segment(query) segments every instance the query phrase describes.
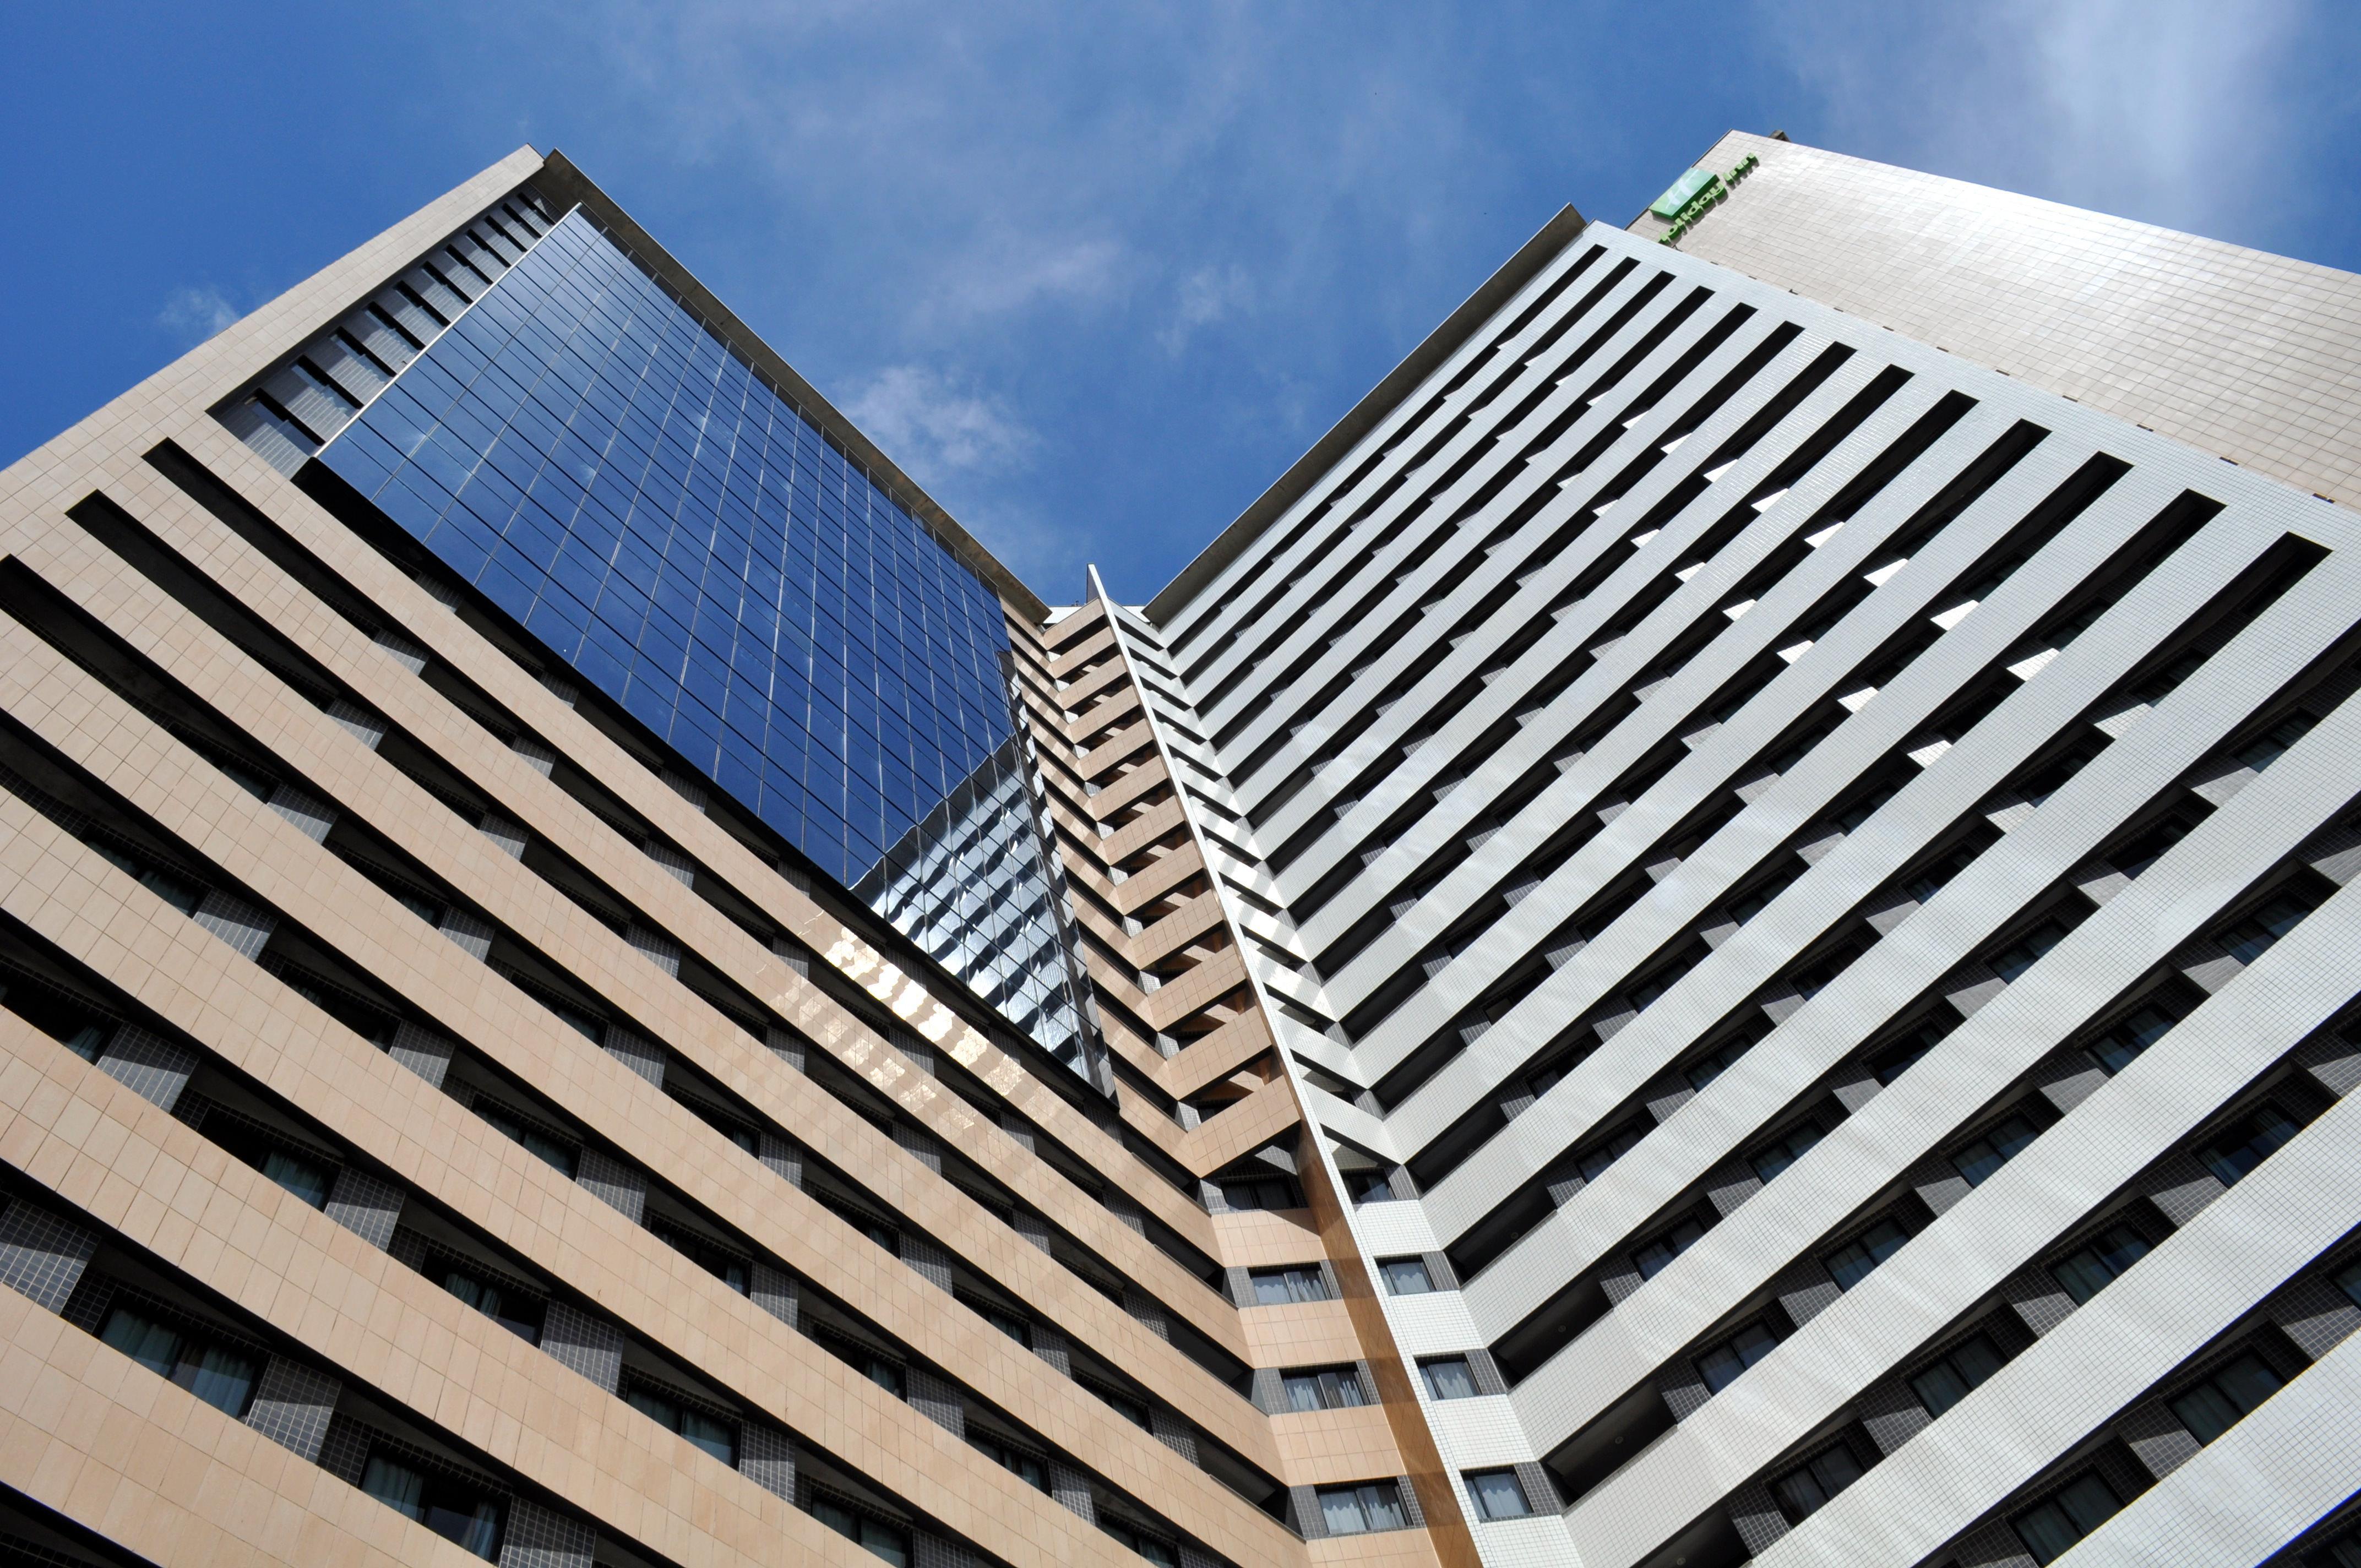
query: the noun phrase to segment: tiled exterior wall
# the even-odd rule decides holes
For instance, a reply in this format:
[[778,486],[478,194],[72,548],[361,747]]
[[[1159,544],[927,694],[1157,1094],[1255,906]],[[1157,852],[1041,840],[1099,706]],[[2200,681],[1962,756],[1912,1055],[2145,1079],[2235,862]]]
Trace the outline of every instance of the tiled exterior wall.
[[[1615,228],[1552,231],[1333,467],[1154,620],[1105,597],[1051,612],[1002,584],[1018,735],[975,839],[1047,860],[1112,1079],[1086,1085],[713,795],[464,585],[319,501],[210,413],[530,178],[639,233],[572,169],[522,151],[221,335],[0,476],[0,1532],[93,1563],[83,1530],[157,1563],[472,1560],[364,1489],[373,1454],[495,1502],[504,1564],[798,1560],[926,1563],[1556,1564],[2026,1562],[2023,1521],[2094,1475],[2116,1501],[2075,1559],[2255,1563],[2361,1486],[2342,1426],[2361,1306],[2353,1016],[2361,670],[2353,513],[2301,493],[2341,462],[2328,334],[2352,280],[2263,258],[2230,266],[2200,243],[1996,199],[1974,233],[2022,281],[1960,315],[1982,339],[1867,308],[1928,257],[1904,245],[1836,259],[1806,221],[1838,173],[1785,144],[1674,248]],[[2058,252],[2137,273],[2126,314],[2201,300],[2213,313],[2081,384],[2109,339],[2053,334]],[[149,1303],[257,1369],[251,1398],[220,1409],[99,1340],[122,1302]],[[2176,1401],[2249,1351],[2284,1385],[2208,1445]],[[1821,269],[1820,304],[1708,258],[1746,238]],[[2004,1364],[1938,1412],[1922,1380],[1980,1334]],[[2263,367],[2248,366],[2252,289],[2294,279]],[[2274,443],[2204,378],[2264,376]],[[1288,1375],[1325,1373],[1328,1408],[1293,1408]]]
[[[1438,1289],[1382,1299],[1405,1360],[1467,1356],[1477,1397],[1422,1401],[1447,1474],[1514,1469],[1533,1513],[1469,1525],[1488,1563],[1993,1562],[2025,1550],[2011,1522],[2094,1464],[2132,1508],[2090,1542],[2144,1541],[2212,1449],[2160,1484],[2135,1460],[2183,1366],[2269,1317],[2262,1304],[2361,1223],[2355,1195],[2320,1190],[2349,1140],[2345,1009],[2360,984],[2345,866],[2356,748],[2354,514],[2066,400],[1894,334],[1694,255],[1781,189],[1772,152],[1676,248],[1593,225],[1154,632],[1170,665],[1148,695],[1190,756],[1189,791],[1278,1034],[1332,1161],[1359,1169],[1349,1224],[1366,1258],[1424,1258]],[[1930,1418],[1908,1379],[2000,1310],[2009,1364],[1963,1404]],[[2310,1124],[2226,1192],[2203,1151],[2257,1107],[2286,1103]],[[2153,1251],[2080,1310],[2050,1270],[2092,1235],[2130,1223]],[[2185,1561],[2254,1563],[2309,1522],[2278,1500],[2256,1509]],[[1817,1512],[1780,1499],[1788,1475],[1836,1444],[1864,1475]],[[2361,1475],[2340,1450],[2289,1467],[2287,1497],[2344,1496]],[[2128,1063],[2100,1036],[2140,997],[2180,999]],[[2200,356],[2257,313],[2226,295],[2184,343],[2153,332],[2155,353]],[[2004,1168],[1961,1179],[1969,1145],[2013,1113],[2030,1118]],[[1697,1370],[1754,1323],[1771,1332],[1724,1387]],[[2325,1361],[2263,1409],[2312,1409]],[[2283,1354],[2299,1372],[2349,1325]],[[1991,246],[2038,243],[1995,215]],[[2333,396],[2320,365],[2283,371]]]
[[[370,1452],[401,1453],[505,1498],[503,1563],[587,1564],[593,1551],[687,1563],[753,1553],[868,1562],[829,1521],[849,1505],[927,1563],[1132,1562],[1134,1538],[1191,1567],[1300,1561],[1341,1550],[1291,1498],[1411,1474],[1383,1407],[1295,1417],[1257,1408],[1246,1390],[1308,1331],[1323,1361],[1372,1359],[1349,1302],[1242,1310],[1228,1298],[1231,1271],[1331,1255],[1312,1214],[1210,1213],[1200,1179],[1301,1130],[1293,1098],[1272,1078],[1187,1135],[1137,1090],[1105,1096],[1008,1035],[834,902],[616,735],[616,719],[521,655],[487,608],[358,535],[207,412],[541,164],[522,152],[265,309],[6,472],[0,494],[6,777],[0,797],[0,935],[12,987],[59,985],[119,1021],[94,1060],[0,1010],[0,1196],[16,1429],[0,1476],[59,1530],[84,1528],[159,1562],[463,1560],[467,1554],[356,1488]],[[102,1276],[177,1302],[206,1331],[269,1345],[270,1378],[241,1426],[57,1317]],[[536,1299],[538,1347],[452,1295],[427,1260],[462,1255]],[[619,1397],[653,1380],[735,1426],[735,1466],[675,1436]],[[321,1212],[257,1167],[259,1135],[336,1170]],[[1270,1055],[1248,1011],[1196,1066],[1215,1084]],[[1405,1563],[1450,1554],[1414,1505],[1405,1527],[1360,1544]],[[578,1148],[569,1172],[495,1129],[489,1107]],[[143,853],[206,890],[192,917],[139,869]],[[972,1444],[979,1431],[1044,1465],[1040,1488]],[[901,1366],[898,1395],[842,1357],[852,1343]],[[548,1004],[558,992],[593,1018],[587,1039]],[[398,1012],[373,1038],[346,1004]],[[743,1259],[739,1289],[697,1247]]]
[[[2335,269],[2071,207],[1734,130],[1709,150],[1697,166],[1724,174],[1752,155],[1760,164],[1678,241],[1678,248],[1928,343],[2348,506],[2361,502],[2361,396],[2351,369],[2361,338],[2361,279]],[[1631,232],[1653,240],[1669,225],[1642,213]]]

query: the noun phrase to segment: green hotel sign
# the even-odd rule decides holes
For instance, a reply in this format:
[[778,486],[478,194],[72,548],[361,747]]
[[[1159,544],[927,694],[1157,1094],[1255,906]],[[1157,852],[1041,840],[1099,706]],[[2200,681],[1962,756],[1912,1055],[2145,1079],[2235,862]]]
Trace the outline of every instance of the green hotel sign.
[[1718,175],[1703,168],[1692,168],[1684,174],[1653,203],[1649,210],[1653,215],[1668,222],[1673,221],[1693,199],[1720,181]]
[[1660,238],[1660,244],[1673,245],[1685,235],[1708,210],[1728,197],[1731,190],[1759,165],[1759,156],[1750,154],[1724,176],[1702,168],[1691,168],[1649,207],[1648,212],[1671,225]]

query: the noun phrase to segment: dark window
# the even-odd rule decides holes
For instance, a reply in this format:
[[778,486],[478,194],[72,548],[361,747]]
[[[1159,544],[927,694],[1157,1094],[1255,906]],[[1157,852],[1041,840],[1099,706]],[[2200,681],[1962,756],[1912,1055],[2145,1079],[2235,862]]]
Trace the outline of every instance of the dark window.
[[1323,1271],[1316,1266],[1299,1266],[1288,1267],[1250,1270],[1256,1305],[1277,1305],[1330,1299]]
[[1153,1431],[1153,1425],[1150,1409],[1144,1401],[1102,1383],[1093,1382],[1085,1385],[1093,1394],[1142,1430]]
[[1156,1568],[1180,1568],[1177,1549],[1170,1542],[1138,1530],[1126,1522],[1103,1514],[1099,1518],[1100,1528]]
[[521,1120],[495,1102],[478,1098],[475,1107],[479,1116],[491,1127],[572,1179],[577,1171],[577,1152],[572,1146]]
[[1464,1357],[1448,1357],[1421,1363],[1421,1369],[1432,1397],[1439,1400],[1477,1397],[1479,1392],[1474,1378],[1469,1362]]
[[2268,1156],[2295,1136],[2300,1128],[2274,1107],[2267,1104],[2216,1135],[2200,1153],[2200,1160],[2224,1187],[2234,1186]]
[[1467,1473],[1466,1479],[1479,1517],[1487,1521],[1527,1517],[1534,1511],[1521,1480],[1513,1468]]
[[2110,1076],[2120,1072],[2179,1022],[2179,1013],[2151,1004],[2131,1013],[2085,1047]]
[[36,981],[12,976],[0,985],[0,1003],[87,1061],[95,1061],[113,1035],[115,1025],[66,992]]
[[2113,1516],[2121,1506],[2112,1490],[2095,1474],[2081,1476],[2049,1498],[2011,1519],[2012,1529],[2037,1564],[2045,1565],[2056,1560]]
[[1977,1186],[2033,1142],[2039,1133],[2024,1115],[2011,1115],[1952,1156],[1952,1163],[1963,1179],[1971,1187]]
[[1823,1260],[1826,1267],[1841,1291],[1850,1289],[1909,1241],[1909,1232],[1894,1220],[1882,1220],[1866,1232]]
[[2085,1303],[2147,1253],[2149,1244],[2130,1226],[2119,1224],[2110,1228],[2083,1247],[2050,1267],[2053,1277],[2078,1305]]
[[93,838],[85,840],[94,851],[183,915],[192,916],[203,898],[203,890],[192,883],[167,871],[144,856],[104,839]]
[[624,1398],[627,1404],[734,1470],[737,1458],[737,1425],[691,1407],[667,1394],[640,1384],[626,1388]]
[[1767,1184],[1819,1142],[1824,1134],[1816,1123],[1806,1122],[1792,1129],[1752,1156],[1751,1163],[1759,1179]]
[[1578,1155],[1574,1162],[1575,1169],[1586,1183],[1597,1180],[1620,1156],[1635,1146],[1644,1137],[1647,1128],[1634,1124],[1620,1129],[1602,1142]]
[[2013,982],[2069,934],[2069,928],[2057,919],[2046,919],[1987,959],[1987,965],[2002,981]]
[[815,1497],[809,1511],[819,1523],[860,1545],[895,1568],[908,1568],[912,1561],[910,1535],[904,1530],[825,1497]]
[[1910,1379],[1910,1386],[1929,1416],[1940,1417],[2005,1364],[1989,1337],[1980,1332],[1952,1349],[1938,1361]]
[[1670,1229],[1636,1250],[1632,1255],[1632,1264],[1644,1279],[1653,1277],[1704,1235],[1706,1227],[1693,1217],[1684,1219]]
[[2349,1265],[2334,1277],[2333,1282],[2356,1306],[2361,1306],[2361,1261]]
[[1780,1342],[1768,1325],[1758,1322],[1744,1327],[1720,1343],[1710,1348],[1696,1359],[1697,1370],[1710,1392],[1718,1393],[1733,1382],[1746,1370],[1767,1356]]
[[1278,1175],[1265,1176],[1231,1176],[1219,1179],[1217,1186],[1228,1209],[1242,1211],[1301,1209],[1306,1204],[1300,1188],[1292,1178]]
[[242,1419],[251,1402],[259,1370],[253,1357],[212,1340],[198,1329],[163,1321],[126,1305],[112,1310],[99,1334],[104,1343],[236,1419]]
[[899,1256],[899,1237],[897,1228],[823,1193],[818,1201],[884,1251]]
[[1341,1536],[1406,1528],[1406,1518],[1395,1483],[1389,1481],[1319,1487],[1316,1495],[1327,1535]]
[[648,1227],[657,1237],[741,1296],[751,1293],[751,1265],[745,1258],[721,1248],[697,1234],[652,1219]]
[[2169,1402],[2170,1408],[2200,1444],[2210,1443],[2282,1387],[2282,1379],[2255,1354],[2242,1354]]
[[1389,1294],[1401,1296],[1427,1293],[1436,1288],[1424,1258],[1413,1256],[1381,1260],[1380,1268]]
[[1300,1412],[1357,1407],[1367,1403],[1356,1369],[1349,1365],[1283,1373],[1282,1385],[1288,1411]]
[[968,1294],[961,1293],[957,1299],[983,1317],[995,1328],[1022,1345],[1031,1348],[1030,1322],[1020,1315]]
[[840,1334],[823,1331],[814,1334],[822,1346],[873,1382],[898,1398],[906,1397],[904,1368],[899,1362]]
[[1389,1171],[1384,1168],[1370,1168],[1345,1173],[1351,1200],[1356,1203],[1388,1201],[1395,1197]]
[[970,1428],[965,1434],[970,1444],[1038,1490],[1048,1492],[1049,1486],[1045,1462],[1038,1455],[1014,1447],[990,1435]]
[[544,1314],[543,1304],[504,1288],[462,1267],[445,1266],[440,1270],[442,1287],[456,1298],[531,1343],[538,1343]]
[[496,1560],[504,1513],[502,1500],[455,1477],[413,1467],[379,1453],[369,1456],[360,1486],[366,1493],[472,1553],[488,1560]]
[[2318,902],[2291,890],[2272,898],[2229,930],[2220,940],[2225,950],[2242,964],[2251,964],[2301,921],[2315,908]]
[[259,1129],[239,1120],[217,1115],[207,1118],[206,1135],[213,1141],[315,1209],[324,1209],[334,1179],[333,1168],[322,1160],[288,1147]]
[[1872,1072],[1882,1085],[1890,1085],[1944,1038],[1948,1031],[1928,1024],[1881,1051],[1870,1063]]
[[2236,755],[2236,761],[2257,772],[2264,771],[2314,727],[2317,721],[2308,713],[2298,713],[2286,719],[2243,748]]
[[1777,1479],[1771,1487],[1775,1500],[1791,1524],[1799,1524],[1861,1475],[1863,1471],[1847,1445],[1839,1444],[1818,1454]]

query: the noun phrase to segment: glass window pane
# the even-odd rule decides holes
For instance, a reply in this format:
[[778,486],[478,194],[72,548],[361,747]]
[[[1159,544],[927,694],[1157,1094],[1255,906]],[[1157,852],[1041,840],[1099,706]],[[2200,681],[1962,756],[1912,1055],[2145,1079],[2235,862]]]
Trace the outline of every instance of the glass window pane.
[[1488,1520],[1526,1517],[1532,1511],[1521,1480],[1511,1469],[1470,1474],[1468,1479],[1480,1516]]
[[368,1462],[362,1480],[362,1489],[382,1503],[398,1510],[414,1521],[422,1521],[424,1516],[424,1477],[420,1472],[397,1464],[381,1455],[372,1455]]
[[264,1175],[315,1209],[324,1209],[329,1191],[330,1179],[327,1172],[316,1164],[280,1151],[272,1151],[266,1156],[261,1168]]
[[131,1310],[118,1307],[112,1311],[100,1335],[104,1343],[159,1376],[170,1377],[179,1364],[181,1335]]
[[258,1370],[252,1359],[218,1346],[203,1349],[193,1359],[183,1364],[177,1379],[195,1396],[235,1418],[244,1417],[258,1377]]
[[2201,1445],[2212,1442],[2238,1420],[2244,1412],[2235,1406],[2225,1393],[2210,1383],[2205,1383],[2171,1400],[2170,1409]]
[[1425,1363],[1422,1369],[1430,1392],[1437,1400],[1477,1397],[1477,1392],[1469,1364],[1463,1358]]

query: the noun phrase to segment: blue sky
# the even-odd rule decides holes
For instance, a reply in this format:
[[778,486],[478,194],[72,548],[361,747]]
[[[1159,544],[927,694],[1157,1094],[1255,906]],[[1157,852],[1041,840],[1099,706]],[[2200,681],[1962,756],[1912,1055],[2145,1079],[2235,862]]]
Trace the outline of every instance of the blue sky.
[[2015,0],[1907,6],[1869,0],[1438,5],[987,5],[555,3],[232,5],[11,6],[0,17],[0,457],[27,451],[237,315],[523,142],[563,148],[1053,603],[1079,597],[1088,559],[1124,598],[1148,598],[1561,204],[1623,223],[1729,127],[1753,128],[2361,270],[2353,148],[2361,143],[2361,6],[2290,0]]

